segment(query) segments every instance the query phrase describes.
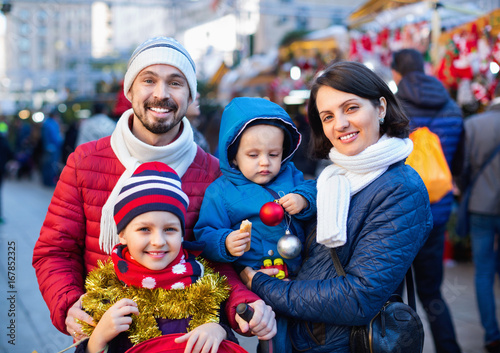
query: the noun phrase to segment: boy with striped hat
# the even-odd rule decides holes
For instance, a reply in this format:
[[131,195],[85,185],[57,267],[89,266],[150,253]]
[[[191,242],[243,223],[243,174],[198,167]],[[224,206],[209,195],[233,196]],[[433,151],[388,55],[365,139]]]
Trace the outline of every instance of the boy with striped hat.
[[204,264],[203,259],[197,258],[205,246],[203,242],[183,242],[186,215],[189,199],[181,188],[181,180],[173,169],[161,162],[148,162],[139,166],[125,183],[118,195],[114,208],[114,217],[120,241],[113,249],[110,261],[91,272],[86,281],[87,294],[82,301],[84,310],[90,313],[98,324],[94,327],[82,321],[85,333],[91,338],[79,346],[77,352],[101,352],[107,348],[107,352],[124,352],[136,344],[151,338],[166,334],[190,332],[176,339],[174,342],[195,348],[192,352],[217,349],[223,340],[228,338],[237,342],[229,327],[219,322],[220,305],[228,297],[229,287],[225,279]]

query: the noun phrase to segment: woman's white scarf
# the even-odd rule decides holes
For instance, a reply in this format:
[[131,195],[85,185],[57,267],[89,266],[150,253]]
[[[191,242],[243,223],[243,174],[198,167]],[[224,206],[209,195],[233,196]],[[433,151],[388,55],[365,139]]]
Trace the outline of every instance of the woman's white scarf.
[[197,151],[197,146],[194,141],[192,129],[188,119],[184,117],[181,122],[184,124],[181,135],[173,142],[165,146],[153,146],[143,142],[133,135],[129,127],[129,119],[134,110],[130,109],[124,113],[118,121],[115,129],[111,136],[111,146],[119,161],[124,165],[126,169],[119,179],[103,207],[100,226],[100,235],[99,240],[100,248],[110,255],[113,248],[119,241],[116,225],[113,218],[115,201],[118,195],[125,183],[131,176],[139,165],[146,162],[157,161],[163,162],[173,168],[180,177],[182,177],[195,158]]
[[383,135],[377,142],[355,156],[346,156],[340,153],[333,147],[329,153],[329,157],[333,164],[325,168],[319,176],[317,182],[317,242],[331,248],[342,246],[346,241],[347,219],[350,201],[351,197],[364,188],[380,176],[393,164],[406,158],[412,152],[413,144],[410,139],[392,138]]

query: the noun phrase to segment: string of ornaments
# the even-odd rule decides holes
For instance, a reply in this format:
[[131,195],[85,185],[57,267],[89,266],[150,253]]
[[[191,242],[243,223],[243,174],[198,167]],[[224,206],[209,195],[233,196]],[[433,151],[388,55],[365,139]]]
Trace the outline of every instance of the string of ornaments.
[[280,256],[286,259],[293,259],[300,255],[302,248],[302,243],[298,237],[290,232],[291,217],[278,202],[278,200],[274,200],[266,203],[262,206],[259,212],[259,217],[264,224],[268,226],[277,226],[281,224],[284,218],[285,220],[285,234],[278,240],[277,249]]

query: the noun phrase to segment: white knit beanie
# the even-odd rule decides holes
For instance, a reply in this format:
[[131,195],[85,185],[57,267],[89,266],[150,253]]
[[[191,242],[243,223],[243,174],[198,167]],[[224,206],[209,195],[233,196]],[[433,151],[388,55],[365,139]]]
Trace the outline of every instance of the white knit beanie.
[[146,67],[157,64],[164,64],[174,66],[183,73],[188,83],[190,91],[191,97],[194,101],[197,93],[197,83],[195,66],[194,62],[189,54],[183,46],[173,38],[165,37],[156,37],[147,40],[138,47],[133,53],[129,61],[127,71],[124,78],[124,93],[128,100],[128,92],[138,74]]

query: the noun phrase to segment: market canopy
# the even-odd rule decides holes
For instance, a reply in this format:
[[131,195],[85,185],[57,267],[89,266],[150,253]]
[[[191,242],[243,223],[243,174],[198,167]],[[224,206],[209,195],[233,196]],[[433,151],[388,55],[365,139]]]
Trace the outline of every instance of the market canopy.
[[375,18],[377,14],[384,11],[394,9],[406,5],[416,3],[422,0],[369,0],[351,14],[348,19],[348,23],[351,28],[359,26],[363,24],[371,21]]
[[334,25],[330,27],[312,32],[300,39],[296,40],[289,44],[279,48],[279,57],[284,60],[291,54],[296,57],[304,56],[309,57],[313,57],[317,54],[326,55],[335,51],[336,50],[340,50],[344,51],[348,49],[348,32],[345,26],[338,25]]
[[213,86],[214,85],[218,85],[220,82],[223,76],[231,70],[229,68],[223,61],[218,69],[209,81],[209,85]]
[[487,25],[491,25],[490,35],[495,37],[500,34],[500,9],[496,9],[491,12],[485,15],[480,17],[473,21],[465,23],[450,30],[442,34],[439,40],[440,44],[444,45],[450,41],[457,34],[465,32],[471,33],[474,26],[482,32]]
[[485,14],[479,7],[476,2],[470,1],[460,4],[446,3],[435,0],[369,0],[347,18],[350,29],[358,28],[362,28],[366,30],[375,27],[400,27],[403,23],[425,21],[430,21],[438,15],[439,19],[439,25],[444,28],[451,28],[472,20]]

